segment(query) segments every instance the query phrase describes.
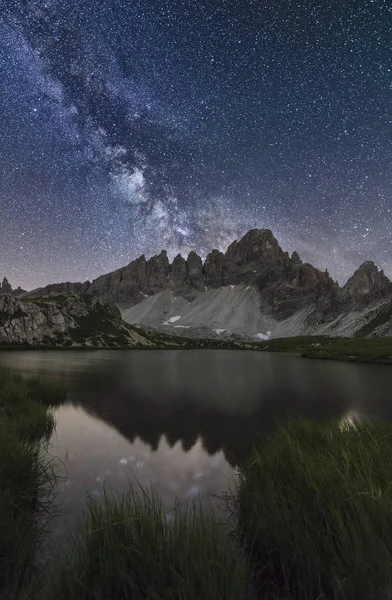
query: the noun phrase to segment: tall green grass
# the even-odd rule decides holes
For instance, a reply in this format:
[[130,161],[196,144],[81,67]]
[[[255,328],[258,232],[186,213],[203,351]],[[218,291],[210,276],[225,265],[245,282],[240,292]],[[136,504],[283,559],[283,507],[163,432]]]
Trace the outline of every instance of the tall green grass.
[[41,538],[42,521],[41,514],[45,507],[45,500],[54,483],[54,474],[52,466],[44,456],[44,445],[51,435],[54,425],[54,420],[46,405],[51,399],[56,400],[63,391],[34,379],[25,379],[20,375],[7,372],[0,372],[0,598],[23,598],[23,589],[29,598],[26,590],[32,586],[34,575],[36,557]]
[[246,559],[237,544],[228,537],[226,529],[210,511],[202,511],[199,506],[187,509],[177,507],[167,516],[158,498],[152,495],[129,493],[119,497],[105,497],[102,503],[91,502],[81,523],[71,551],[61,564],[55,568],[49,597],[58,600],[199,600],[242,600],[246,597],[248,576]]
[[256,565],[258,587],[266,598],[294,598],[298,600],[334,599],[355,600],[378,600],[392,597],[392,433],[390,425],[356,423],[352,426],[330,425],[300,422],[280,428],[263,448],[255,452],[248,464],[241,469],[238,485],[239,530]]
[[237,537],[229,535],[227,524],[219,522],[216,514],[197,505],[177,507],[167,514],[155,494],[129,492],[120,496],[104,496],[101,502],[90,501],[69,551],[52,565],[44,588],[36,560],[41,541],[43,501],[54,484],[54,472],[44,453],[45,445],[54,427],[53,418],[47,407],[64,399],[64,389],[0,371],[0,600],[240,600],[259,598],[266,600],[385,600],[392,598],[392,427],[381,423],[321,424],[304,421],[278,427],[276,432],[239,470],[236,499]]
[[66,394],[64,387],[56,382],[43,382],[37,378],[25,378],[18,374],[0,370],[0,427],[13,427],[16,436],[25,441],[33,442],[50,438],[54,425],[54,421],[47,408],[50,404],[65,400]]

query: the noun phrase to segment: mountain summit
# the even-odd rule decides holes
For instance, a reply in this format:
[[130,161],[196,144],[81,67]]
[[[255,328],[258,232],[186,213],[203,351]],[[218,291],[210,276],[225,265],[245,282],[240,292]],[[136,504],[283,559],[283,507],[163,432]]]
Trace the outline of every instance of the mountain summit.
[[374,301],[389,297],[392,293],[392,284],[389,279],[385,276],[383,270],[379,270],[373,261],[366,261],[359,267],[345,285],[344,289],[350,296],[355,303],[366,305]]
[[0,282],[0,294],[11,294],[15,296],[17,296],[21,294],[26,293],[22,288],[18,287],[18,288],[14,290],[9,282],[5,276],[2,282]]

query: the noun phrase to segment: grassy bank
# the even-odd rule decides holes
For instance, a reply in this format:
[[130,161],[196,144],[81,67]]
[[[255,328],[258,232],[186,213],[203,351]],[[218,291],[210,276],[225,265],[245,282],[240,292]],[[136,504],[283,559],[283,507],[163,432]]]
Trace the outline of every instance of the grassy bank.
[[72,549],[66,558],[55,568],[48,597],[63,600],[157,600],[243,600],[247,596],[248,572],[246,561],[237,544],[228,537],[225,524],[219,523],[214,513],[202,511],[197,507],[187,511],[177,508],[166,515],[158,499],[152,496],[128,494],[118,498],[105,498],[102,503],[93,502],[89,504],[87,512],[82,521]]
[[262,450],[257,451],[241,472],[238,487],[239,527],[242,538],[256,566],[257,582],[263,598],[280,598],[302,600],[352,600],[357,599],[376,600],[392,597],[392,432],[390,426],[378,424],[361,424],[354,427],[332,424],[328,426],[304,422],[279,429]]
[[90,502],[70,552],[53,567],[47,599],[114,600],[247,600],[259,598],[266,600],[381,600],[392,595],[392,427],[380,424],[320,424],[300,422],[278,430],[263,447],[257,450],[246,465],[241,468],[237,486],[237,536],[229,535],[226,525],[219,523],[213,514],[199,509],[188,511],[177,509],[166,515],[156,497],[128,494],[116,499],[105,497],[102,503]]
[[338,338],[320,345],[320,347],[314,347],[302,353],[305,358],[314,358],[334,360],[343,360],[353,362],[359,362],[381,364],[392,364],[392,338],[373,338],[369,339],[347,338]]
[[295,353],[306,358],[312,358],[356,362],[360,362],[382,364],[392,364],[392,337],[366,339],[318,336],[300,336],[289,338],[278,338],[255,344],[262,350],[266,350],[272,352],[282,352]]
[[42,383],[35,379],[25,379],[16,374],[0,372],[0,598],[23,598],[23,589],[27,598],[30,593],[26,591],[33,585],[36,555],[40,540],[40,513],[43,508],[42,500],[53,483],[53,472],[50,465],[43,458],[43,443],[49,438],[54,426],[53,418],[47,409],[47,404],[63,393],[57,386]]

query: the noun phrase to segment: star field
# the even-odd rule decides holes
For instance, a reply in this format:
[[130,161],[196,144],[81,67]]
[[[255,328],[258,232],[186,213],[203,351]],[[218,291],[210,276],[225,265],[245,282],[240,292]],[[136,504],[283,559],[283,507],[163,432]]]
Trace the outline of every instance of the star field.
[[214,246],[222,249],[251,228],[271,228],[284,250],[297,250],[302,258],[325,270],[342,283],[365,260],[373,260],[392,277],[392,7],[387,0],[320,1],[194,0],[0,0],[0,141],[1,277],[7,276],[11,283],[28,289],[49,283],[90,279],[124,265],[141,254],[149,256],[165,248],[170,256],[195,250],[204,257]]

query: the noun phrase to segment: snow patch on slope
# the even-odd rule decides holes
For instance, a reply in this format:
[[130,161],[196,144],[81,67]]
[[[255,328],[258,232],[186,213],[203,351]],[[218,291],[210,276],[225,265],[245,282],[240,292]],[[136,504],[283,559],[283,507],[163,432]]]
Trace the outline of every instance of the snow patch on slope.
[[262,340],[267,340],[269,339],[271,335],[271,331],[267,331],[267,333],[265,334],[261,333],[257,333],[255,337],[256,337]]
[[178,315],[170,317],[167,321],[162,324],[164,325],[170,325],[181,319],[181,316]]

